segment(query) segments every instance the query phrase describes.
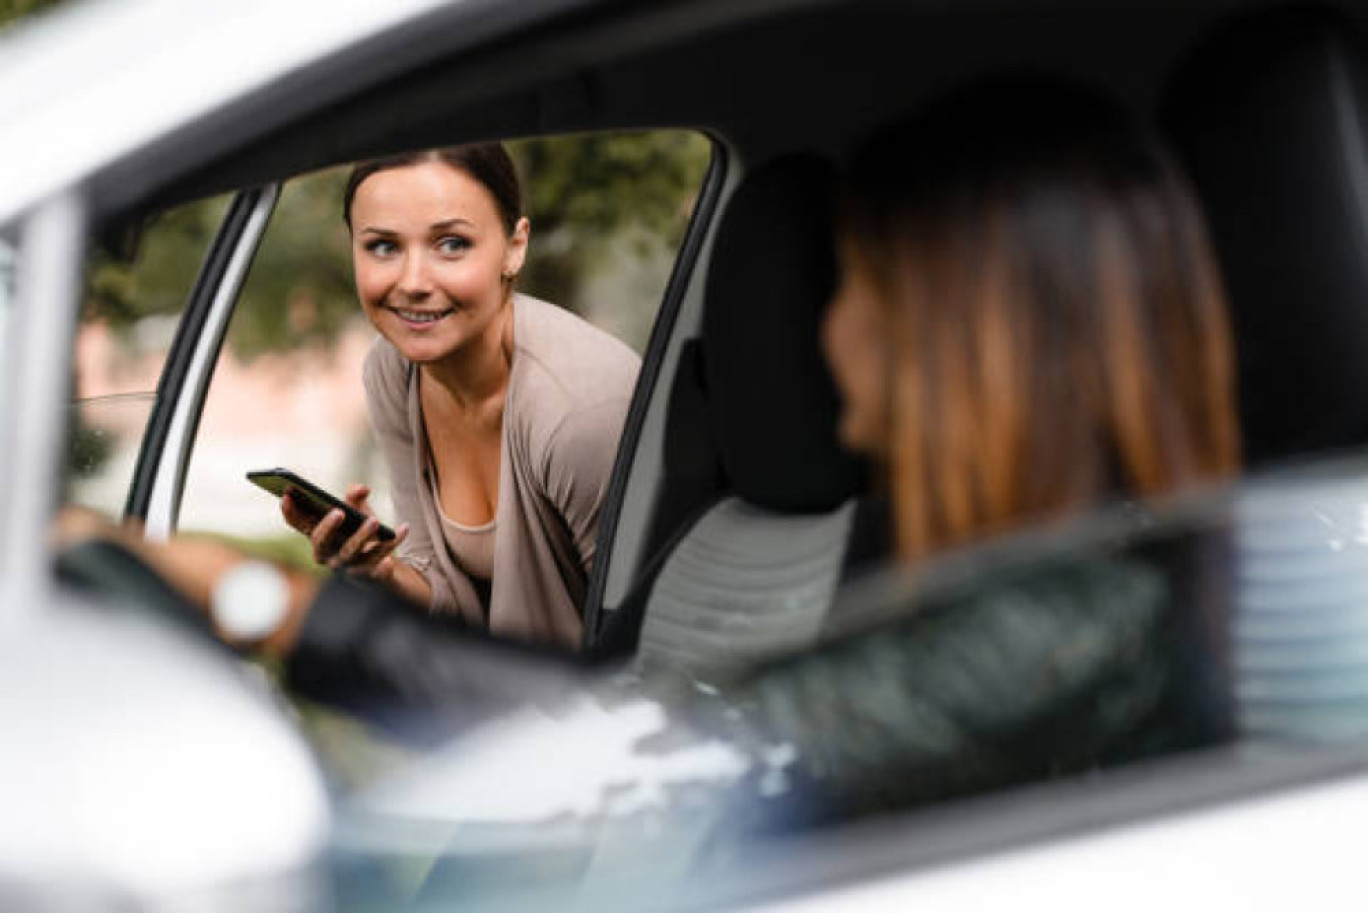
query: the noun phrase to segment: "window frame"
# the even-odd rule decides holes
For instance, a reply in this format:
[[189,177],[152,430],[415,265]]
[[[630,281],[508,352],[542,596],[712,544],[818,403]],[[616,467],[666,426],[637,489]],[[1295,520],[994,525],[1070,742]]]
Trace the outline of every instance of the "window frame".
[[0,404],[0,518],[0,617],[11,622],[32,616],[49,603],[47,596],[50,585],[48,537],[37,532],[49,528],[60,478],[61,454],[65,441],[64,404],[70,385],[70,347],[77,319],[80,271],[90,219],[88,200],[79,188],[70,188],[47,198],[17,220],[18,240],[15,261],[15,298],[0,344],[7,352],[5,402]]
[[144,521],[147,538],[163,541],[176,530],[187,472],[207,394],[225,337],[241,291],[280,195],[281,184],[273,183],[237,192],[208,250],[185,307],[158,383],[156,400],[139,450],[124,515]]
[[[582,647],[588,650],[596,644],[605,621],[603,606],[612,579],[614,560],[629,563],[624,572],[633,582],[649,555],[642,554],[640,546],[619,554],[618,537],[648,418],[662,379],[667,383],[661,389],[668,390],[681,341],[676,329],[705,247],[715,225],[728,181],[730,156],[723,141],[704,130],[696,130],[712,145],[712,155],[667,283],[643,356],[640,370],[602,506],[594,562],[583,606]],[[659,493],[657,484],[648,482],[652,496],[651,509]],[[638,540],[644,539],[644,528],[636,531]],[[649,524],[650,510],[644,519]],[[666,374],[667,362],[672,369]]]

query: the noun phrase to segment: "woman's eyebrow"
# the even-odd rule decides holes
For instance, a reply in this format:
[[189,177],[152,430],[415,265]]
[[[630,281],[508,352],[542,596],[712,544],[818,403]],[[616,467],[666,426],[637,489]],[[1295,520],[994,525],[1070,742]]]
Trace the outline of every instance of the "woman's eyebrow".
[[468,220],[458,217],[449,219],[433,223],[430,227],[433,232],[448,230],[458,226],[475,227],[473,223]]
[[[459,226],[470,228],[476,228],[475,223],[463,218],[457,217],[430,224],[429,230],[434,233],[446,231]],[[385,236],[397,236],[399,232],[392,229],[368,225],[357,228],[357,234],[371,234]]]

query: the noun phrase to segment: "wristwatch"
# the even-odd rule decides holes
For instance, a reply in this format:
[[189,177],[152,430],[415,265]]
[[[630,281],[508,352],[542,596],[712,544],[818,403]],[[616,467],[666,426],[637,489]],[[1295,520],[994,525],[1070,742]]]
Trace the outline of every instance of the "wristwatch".
[[213,589],[211,607],[213,618],[221,631],[229,640],[253,643],[266,639],[278,629],[288,614],[289,589],[284,574],[273,565],[262,561],[250,560],[237,564],[221,577]]

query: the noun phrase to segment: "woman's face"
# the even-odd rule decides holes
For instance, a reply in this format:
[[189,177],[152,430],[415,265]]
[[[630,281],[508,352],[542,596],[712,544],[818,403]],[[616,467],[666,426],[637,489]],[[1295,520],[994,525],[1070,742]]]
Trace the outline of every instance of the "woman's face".
[[884,309],[872,276],[854,240],[846,236],[840,242],[840,282],[824,319],[822,337],[825,354],[842,397],[842,411],[839,423],[839,437],[848,448],[875,456],[886,456],[888,392],[886,386],[890,375],[885,334],[888,330]]
[[356,190],[351,212],[353,259],[358,298],[375,328],[409,360],[423,364],[441,360],[502,326],[495,319],[506,296],[507,277],[522,268],[529,230],[526,219],[520,220],[512,236],[506,235],[494,198],[484,186],[464,172],[440,161],[426,161],[376,172],[363,180]]

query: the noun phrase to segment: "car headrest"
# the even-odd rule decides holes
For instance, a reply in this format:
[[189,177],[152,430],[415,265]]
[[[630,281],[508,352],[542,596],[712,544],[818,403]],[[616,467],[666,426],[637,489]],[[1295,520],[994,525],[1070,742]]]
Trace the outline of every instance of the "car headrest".
[[1239,365],[1241,412],[1246,458],[1251,465],[1368,443],[1368,192],[1368,90],[1358,36],[1349,20],[1325,10],[1283,9],[1231,20],[1194,48],[1165,91],[1159,116],[1194,182],[1206,210],[1227,283]]
[[732,195],[718,230],[706,286],[702,338],[705,374],[723,467],[734,493],[757,506],[784,512],[830,511],[861,488],[863,476],[859,462],[839,446],[836,437],[838,395],[818,344],[821,316],[836,284],[833,221],[834,168],[820,156],[791,155],[768,162],[752,171]]

